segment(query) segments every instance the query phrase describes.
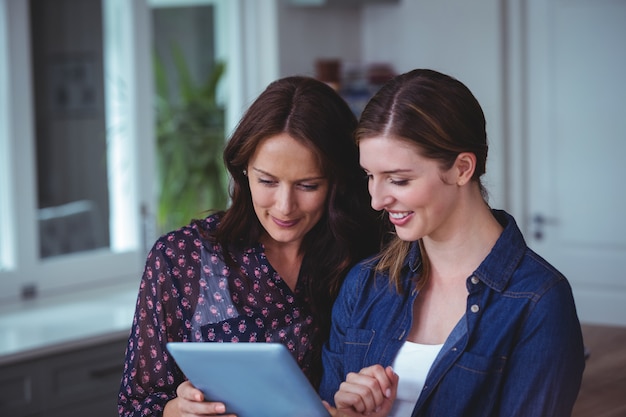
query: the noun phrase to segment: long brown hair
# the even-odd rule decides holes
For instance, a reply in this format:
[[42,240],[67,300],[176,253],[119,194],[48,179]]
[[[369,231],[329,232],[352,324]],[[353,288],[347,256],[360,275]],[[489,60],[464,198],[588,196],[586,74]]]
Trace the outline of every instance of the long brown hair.
[[259,143],[264,139],[285,132],[313,151],[329,184],[325,213],[317,224],[304,238],[302,248],[304,254],[300,276],[304,281],[315,319],[319,325],[320,335],[314,342],[315,358],[313,381],[317,385],[321,376],[321,347],[329,335],[331,308],[345,275],[355,263],[379,250],[381,227],[374,210],[370,208],[366,179],[359,164],[358,149],[353,139],[356,118],[344,100],[328,85],[309,77],[294,76],[273,81],[248,109],[235,130],[224,151],[224,162],[232,178],[230,190],[231,205],[222,217],[215,238],[223,246],[257,243],[264,230],[254,212],[249,184],[244,172]]
[[[446,170],[452,167],[459,153],[472,151],[476,156],[476,168],[472,178],[478,185],[485,201],[487,194],[480,177],[485,173],[488,149],[485,118],[479,103],[469,89],[463,83],[452,77],[429,69],[417,69],[396,77],[385,84],[369,102],[362,113],[355,136],[357,141],[367,138],[384,135],[398,138],[416,146],[422,156],[438,161],[442,170]],[[395,236],[386,246],[377,258],[377,271],[388,274],[397,291],[401,291],[401,273],[412,243],[404,241]],[[430,266],[428,258],[420,239],[421,267],[417,275],[419,289],[424,285],[430,271]]]

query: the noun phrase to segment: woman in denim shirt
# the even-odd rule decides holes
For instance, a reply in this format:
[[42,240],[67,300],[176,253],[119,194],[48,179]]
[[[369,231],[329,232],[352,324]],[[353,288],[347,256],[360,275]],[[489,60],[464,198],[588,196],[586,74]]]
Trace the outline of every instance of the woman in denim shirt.
[[514,219],[506,212],[489,208],[480,177],[485,173],[487,150],[485,119],[480,105],[466,86],[452,77],[430,70],[414,70],[389,81],[366,106],[355,135],[360,149],[360,163],[368,175],[372,207],[386,212],[396,234],[380,254],[355,266],[347,276],[333,309],[330,339],[323,349],[324,373],[320,391],[322,398],[338,408],[329,407],[333,415],[472,417],[477,416],[525,417],[570,416],[578,393],[584,367],[583,341],[571,289],[566,277],[528,247]]

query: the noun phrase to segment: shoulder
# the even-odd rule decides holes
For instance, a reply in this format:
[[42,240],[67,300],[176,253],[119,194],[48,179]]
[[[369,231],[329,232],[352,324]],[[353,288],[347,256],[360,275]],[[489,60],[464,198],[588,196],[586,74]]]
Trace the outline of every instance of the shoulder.
[[223,212],[218,212],[209,215],[203,219],[195,220],[190,223],[187,227],[197,230],[198,232],[213,233],[218,229],[221,219],[223,215]]
[[511,215],[501,210],[493,210],[494,215],[504,228],[502,233],[491,252],[475,272],[489,285],[498,291],[532,294],[535,298],[561,282],[567,282],[562,273],[527,245],[521,231]]
[[343,295],[352,298],[356,297],[365,298],[383,296],[383,293],[394,293],[395,289],[390,282],[388,274],[381,273],[376,271],[378,260],[377,256],[372,256],[362,260],[352,267],[346,276],[342,288]]
[[219,214],[212,214],[201,220],[195,220],[180,228],[168,232],[160,236],[153,245],[152,251],[166,252],[170,254],[184,252],[199,250],[203,244],[205,245],[209,244],[210,237],[217,229],[221,215]]
[[348,272],[344,281],[344,286],[361,286],[373,277],[375,269],[377,262],[375,257],[371,256],[356,263]]
[[554,266],[532,249],[526,248],[523,256],[513,276],[511,287],[521,291],[531,291],[539,296],[543,295],[548,291],[554,288],[561,288],[562,291],[571,292],[570,286],[566,277]]

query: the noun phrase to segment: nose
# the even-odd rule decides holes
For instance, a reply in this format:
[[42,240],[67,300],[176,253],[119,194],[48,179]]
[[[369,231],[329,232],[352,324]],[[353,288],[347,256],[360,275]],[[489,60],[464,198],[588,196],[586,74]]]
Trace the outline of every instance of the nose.
[[379,211],[390,205],[393,200],[392,196],[388,194],[384,183],[373,178],[370,178],[368,185],[368,189],[371,196],[371,205],[373,209]]
[[295,201],[295,197],[292,188],[286,185],[284,185],[279,187],[276,196],[275,206],[279,213],[286,215],[290,214],[294,209],[296,205]]

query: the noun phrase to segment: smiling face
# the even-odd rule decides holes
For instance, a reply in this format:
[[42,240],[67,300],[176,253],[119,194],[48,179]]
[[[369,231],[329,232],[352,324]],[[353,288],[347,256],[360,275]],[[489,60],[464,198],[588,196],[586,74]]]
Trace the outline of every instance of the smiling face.
[[266,233],[264,240],[265,245],[280,244],[296,245],[299,247],[304,237],[317,223],[323,215],[329,187],[328,180],[324,177],[315,154],[308,148],[287,134],[280,134],[263,140],[249,161],[247,169],[253,205],[256,214]]
[[395,227],[398,237],[406,241],[414,241],[427,236],[435,238],[444,237],[447,230],[452,230],[451,224],[458,207],[459,192],[454,177],[454,167],[444,172],[437,161],[423,157],[416,146],[392,137],[378,136],[359,140],[360,164],[368,175],[368,188],[372,199],[371,204],[374,209],[387,211],[391,222]]

